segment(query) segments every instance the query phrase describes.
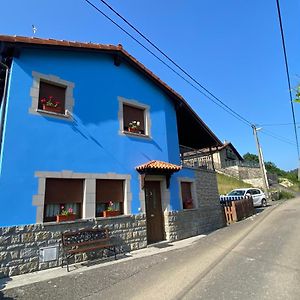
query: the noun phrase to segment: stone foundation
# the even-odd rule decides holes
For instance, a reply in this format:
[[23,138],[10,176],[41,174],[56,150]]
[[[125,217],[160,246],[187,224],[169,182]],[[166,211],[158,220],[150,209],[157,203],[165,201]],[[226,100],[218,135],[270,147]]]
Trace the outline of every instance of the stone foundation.
[[224,215],[223,211],[221,207],[216,210],[212,208],[207,207],[207,208],[202,207],[201,209],[195,209],[180,211],[174,211],[165,213],[165,226],[166,236],[167,240],[171,241],[175,241],[202,234],[208,233],[225,226],[225,222]]
[[216,174],[214,171],[201,169],[194,169],[195,171],[197,200],[198,200],[198,209],[188,209],[180,211],[165,212],[165,223],[166,239],[170,241],[178,240],[210,232],[222,227],[226,226],[224,212],[219,200],[219,195],[218,191]]
[[[122,248],[128,251],[143,248],[147,246],[146,218],[144,214],[130,216],[123,216],[111,218],[91,220],[77,220],[76,222],[56,223],[50,223],[30,225],[6,227],[0,227],[0,278],[27,273],[59,266],[61,263],[61,250],[60,246],[61,240],[61,232],[68,230],[75,230],[87,228],[108,228],[111,234],[118,239]],[[50,246],[57,245],[59,250],[57,259],[49,262],[41,262],[39,256],[41,248]],[[75,258],[77,262],[86,259],[86,255],[79,255]]]

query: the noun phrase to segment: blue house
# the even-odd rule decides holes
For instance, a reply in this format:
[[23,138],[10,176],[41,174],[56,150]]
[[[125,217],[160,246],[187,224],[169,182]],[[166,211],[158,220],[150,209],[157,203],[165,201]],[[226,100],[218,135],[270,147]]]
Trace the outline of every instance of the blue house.
[[[54,222],[63,209],[72,211],[76,219],[91,219],[104,218],[109,210],[114,212],[119,217],[145,213],[147,224],[147,238],[149,244],[165,239],[164,212],[194,211],[201,208],[201,203],[211,200],[204,197],[217,197],[216,180],[201,189],[197,184],[197,174],[195,168],[185,168],[181,163],[182,152],[196,149],[217,147],[223,145],[220,141],[196,114],[182,97],[123,49],[121,45],[115,46],[11,36],[0,36],[0,90],[1,108],[0,131],[0,226]],[[215,176],[214,170],[204,170],[208,176]]]

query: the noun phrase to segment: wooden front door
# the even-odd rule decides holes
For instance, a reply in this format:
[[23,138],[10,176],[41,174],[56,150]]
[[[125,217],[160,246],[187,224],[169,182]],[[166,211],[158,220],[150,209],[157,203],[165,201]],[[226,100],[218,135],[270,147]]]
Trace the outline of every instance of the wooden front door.
[[164,226],[162,209],[161,200],[161,185],[160,181],[146,181],[144,186],[145,194],[146,213],[147,223],[147,240],[148,244],[155,243],[164,240]]

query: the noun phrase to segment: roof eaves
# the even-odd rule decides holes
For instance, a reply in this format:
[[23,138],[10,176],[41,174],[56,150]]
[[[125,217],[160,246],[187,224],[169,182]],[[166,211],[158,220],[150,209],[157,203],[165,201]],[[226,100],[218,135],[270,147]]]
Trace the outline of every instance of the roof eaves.
[[131,55],[127,51],[123,49],[122,45],[108,45],[88,43],[84,43],[71,41],[50,39],[43,39],[34,37],[28,38],[30,37],[14,36],[0,35],[0,42],[8,42],[19,44],[27,44],[41,46],[50,46],[65,47],[85,49],[100,50],[115,51],[119,53],[129,61],[137,67],[153,81],[157,84],[174,99],[182,103],[189,112],[201,125],[205,130],[215,141],[217,145],[222,145],[222,143],[217,137],[202,120],[195,112],[182,96],[175,91],[141,63]]

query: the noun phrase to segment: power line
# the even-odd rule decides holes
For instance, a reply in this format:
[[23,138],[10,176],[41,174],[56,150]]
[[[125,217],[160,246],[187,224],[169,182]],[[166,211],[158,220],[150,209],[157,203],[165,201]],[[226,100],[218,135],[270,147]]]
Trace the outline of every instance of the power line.
[[271,137],[287,144],[289,144],[293,146],[297,145],[295,143],[291,143],[287,141],[283,140],[282,139],[275,136],[271,134],[267,133],[263,131],[260,132],[263,133],[263,134]]
[[[125,33],[152,55],[171,70],[181,78],[214,103],[233,116],[250,127],[252,123],[241,115],[232,109],[226,104],[206,88],[173,60],[168,56],[153,43],[143,34],[130,23],[108,4],[104,1],[100,0],[112,11],[119,17],[136,32],[166,58],[181,71],[197,85],[201,87],[206,93],[202,91],[176,71],[176,70],[169,65],[160,58],[152,51],[139,41],[131,34],[122,27],[112,19],[108,16],[101,10],[88,0],[83,0],[90,5]],[[208,92],[209,96],[206,94]]]
[[276,0],[278,16],[279,21],[280,29],[282,44],[283,51],[284,55],[284,59],[286,71],[287,80],[288,84],[290,101],[294,128],[296,143],[297,151],[298,155],[298,159],[300,159],[300,153],[299,149],[298,136],[297,131],[295,114],[294,110],[293,101],[291,90],[291,85],[290,80],[289,69],[288,64],[286,47],[285,42],[283,27],[282,23],[281,12],[280,7],[279,0]]
[[274,138],[281,141],[295,146],[296,145],[295,142],[288,139],[273,132],[265,129],[262,129],[261,132]]
[[[262,127],[271,126],[275,126],[273,127],[278,126],[283,126],[290,125],[294,125],[294,123],[273,123],[271,124],[259,124],[259,126],[264,126]],[[298,125],[300,125],[300,123],[295,123]]]
[[105,1],[103,0],[99,0],[105,5],[119,17],[137,33],[152,46],[160,53],[169,61],[174,65],[181,71],[189,78],[199,86],[212,97],[222,104],[223,105],[232,112],[238,116],[242,119],[249,125],[251,126],[251,122],[250,122],[245,118],[236,112],[227,105],[206,88],[196,79],[192,76],[184,69],[157,46],[148,38],[140,31],[121,15],[111,6]]
[[[228,113],[240,121],[249,126],[253,126],[251,122],[232,109],[226,104],[206,88],[197,80],[181,67],[177,63],[161,50],[142,33],[106,2],[103,0],[99,0],[104,4],[120,18],[137,33],[152,46],[160,53],[169,61],[174,65],[189,78],[195,83],[194,84],[184,77],[177,71],[159,57],[152,51],[143,44],[136,38],[110,17],[106,14],[100,9],[88,0],[83,0],[87,3],[103,16],[110,21],[122,31],[131,38],[149,53],[157,59],[169,69],[203,95],[221,108]],[[270,132],[268,134],[264,129],[263,133],[283,142],[293,145],[296,145],[288,140],[282,137],[276,135]],[[203,89],[207,93],[205,93],[196,86],[195,84]],[[205,94],[208,93],[209,95]]]

